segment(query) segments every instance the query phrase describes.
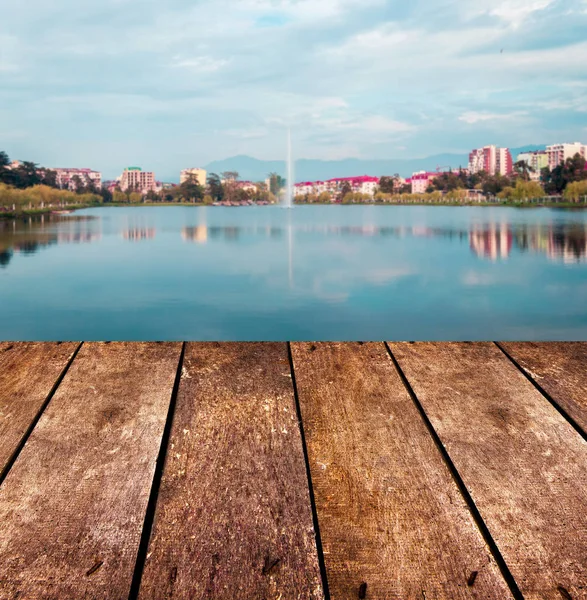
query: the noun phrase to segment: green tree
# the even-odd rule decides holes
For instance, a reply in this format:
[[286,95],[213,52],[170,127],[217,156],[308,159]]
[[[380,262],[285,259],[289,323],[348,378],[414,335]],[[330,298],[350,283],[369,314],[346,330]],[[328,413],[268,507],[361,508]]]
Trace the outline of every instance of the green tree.
[[224,192],[221,180],[219,176],[215,173],[210,173],[207,179],[207,190],[209,195],[217,202],[222,201],[224,196]]
[[587,180],[578,181],[572,182],[566,187],[564,193],[564,197],[567,201],[576,202],[581,200],[586,201],[587,199]]
[[73,191],[74,191],[79,194],[85,193],[85,188],[84,184],[79,176],[77,174],[72,177],[71,182],[73,185]]
[[114,203],[127,203],[129,202],[129,198],[126,193],[122,192],[120,189],[116,189],[113,194],[113,199]]
[[400,185],[401,178],[400,178],[399,174],[395,174],[392,176],[382,176],[379,181],[379,191],[384,194],[393,194]]
[[587,172],[585,168],[586,160],[578,153],[573,157],[568,159],[551,170],[547,168],[543,169],[541,173],[541,178],[544,184],[546,192],[550,194],[559,194],[563,193],[566,187],[571,183],[587,179]]
[[286,180],[282,177],[276,173],[273,172],[269,174],[269,190],[273,195],[278,196],[280,192],[286,185]]
[[204,189],[199,183],[198,179],[194,176],[190,175],[186,181],[179,186],[181,196],[188,202],[196,203],[202,200],[204,196]]
[[512,186],[512,182],[508,177],[498,174],[493,176],[489,176],[483,181],[482,186],[482,190],[486,195],[490,195],[497,196],[504,188]]
[[526,181],[530,181],[530,174],[534,173],[534,169],[528,165],[526,161],[521,160],[516,162],[513,167],[514,174]]
[[339,193],[339,197],[341,201],[344,201],[344,198],[348,195],[346,194],[351,194],[353,190],[349,182],[348,181],[344,181],[342,185]]
[[237,171],[233,171],[222,172],[224,198],[226,201],[233,202],[237,201],[238,191],[238,183],[239,175]]
[[41,184],[54,188],[58,188],[57,181],[57,172],[48,169],[43,172]]
[[11,171],[14,173],[15,179],[14,186],[20,189],[25,189],[36,185],[40,185],[42,181],[41,175],[39,173],[37,164],[29,161],[25,161],[16,168]]
[[111,203],[113,200],[113,195],[111,191],[107,188],[106,187],[102,187],[99,191],[99,195],[101,196],[103,204],[104,203]]

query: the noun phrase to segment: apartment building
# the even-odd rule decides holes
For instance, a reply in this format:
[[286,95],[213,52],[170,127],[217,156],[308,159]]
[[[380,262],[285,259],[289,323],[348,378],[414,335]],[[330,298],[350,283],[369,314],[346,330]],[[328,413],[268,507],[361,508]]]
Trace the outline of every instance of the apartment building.
[[207,171],[201,168],[191,168],[182,170],[180,176],[180,184],[182,184],[188,180],[191,177],[195,178],[202,187],[205,187],[207,182]]
[[508,148],[498,148],[494,145],[490,145],[479,149],[474,149],[469,155],[469,163],[468,168],[470,173],[475,174],[484,171],[491,175],[501,174],[502,175],[508,175],[512,173],[513,169],[513,163],[511,154]]
[[361,193],[372,196],[375,194],[379,184],[379,178],[365,175],[363,176],[358,176],[339,178],[335,178],[325,181],[305,182],[294,184],[294,194],[297,196],[303,196],[313,194],[318,195],[324,192],[335,194],[341,191],[344,184],[348,183],[352,191]]
[[583,158],[587,158],[587,146],[578,142],[573,143],[563,143],[547,146],[548,165],[551,170],[557,167],[561,162],[565,162],[568,158],[572,158],[577,154],[581,155]]
[[98,191],[102,186],[102,176],[100,172],[85,168],[55,168],[51,169],[56,173],[56,180],[57,184],[61,189],[65,189],[75,191],[78,179],[84,187],[92,186]]
[[530,178],[534,180],[539,180],[542,169],[548,166],[548,155],[546,151],[535,151],[533,152],[528,152],[520,153],[516,158],[516,162],[525,162],[531,170],[530,174]]
[[133,191],[137,191],[144,194],[150,191],[155,191],[156,187],[155,174],[152,172],[147,172],[138,167],[130,167],[125,169],[120,180],[120,189],[125,192],[130,190]]
[[413,174],[410,180],[412,192],[412,194],[424,194],[434,179],[438,177],[442,173],[436,172],[430,172],[422,171]]

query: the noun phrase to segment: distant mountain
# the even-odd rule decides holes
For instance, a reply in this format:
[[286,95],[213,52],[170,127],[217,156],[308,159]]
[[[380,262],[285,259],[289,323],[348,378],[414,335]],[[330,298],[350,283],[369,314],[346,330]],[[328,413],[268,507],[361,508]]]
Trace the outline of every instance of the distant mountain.
[[[295,164],[295,181],[311,181],[359,175],[379,176],[398,174],[403,177],[410,177],[414,172],[426,170],[434,171],[439,167],[444,170],[449,167],[456,171],[460,167],[466,167],[468,163],[468,154],[451,154],[445,153],[424,158],[410,159],[356,159],[352,158],[333,161],[329,161],[309,159],[298,159]],[[262,181],[266,179],[269,173],[275,172],[284,177],[286,176],[286,166],[285,161],[265,161],[242,155],[212,162],[205,167],[207,171],[219,174],[226,171],[237,171],[243,180]],[[532,145],[519,148],[512,148],[511,151],[514,161],[520,152],[539,150],[544,150],[546,146]]]

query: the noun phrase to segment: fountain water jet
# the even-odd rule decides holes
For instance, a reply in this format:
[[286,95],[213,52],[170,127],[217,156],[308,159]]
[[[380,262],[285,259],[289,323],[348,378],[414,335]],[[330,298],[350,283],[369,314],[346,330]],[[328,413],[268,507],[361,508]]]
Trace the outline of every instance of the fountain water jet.
[[293,170],[292,149],[291,144],[291,129],[288,129],[288,136],[287,143],[288,141],[287,156],[287,170],[286,193],[285,198],[284,207],[290,209],[293,207],[293,179],[294,175]]

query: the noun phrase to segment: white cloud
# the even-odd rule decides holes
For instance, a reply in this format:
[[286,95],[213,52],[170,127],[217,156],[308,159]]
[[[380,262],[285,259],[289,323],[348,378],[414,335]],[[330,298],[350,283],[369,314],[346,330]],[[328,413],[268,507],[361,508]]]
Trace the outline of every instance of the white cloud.
[[202,73],[209,73],[217,71],[230,63],[225,59],[215,59],[209,56],[198,56],[189,58],[183,57],[180,55],[173,56],[172,67],[183,68]]
[[468,111],[460,116],[457,120],[470,124],[474,124],[486,121],[500,121],[517,120],[521,117],[525,117],[528,113],[525,111],[521,111],[510,113],[492,113],[484,112]]
[[495,6],[489,10],[489,14],[496,16],[503,20],[515,29],[519,28],[522,23],[531,15],[536,12],[546,9],[556,1],[554,0],[506,0]]

